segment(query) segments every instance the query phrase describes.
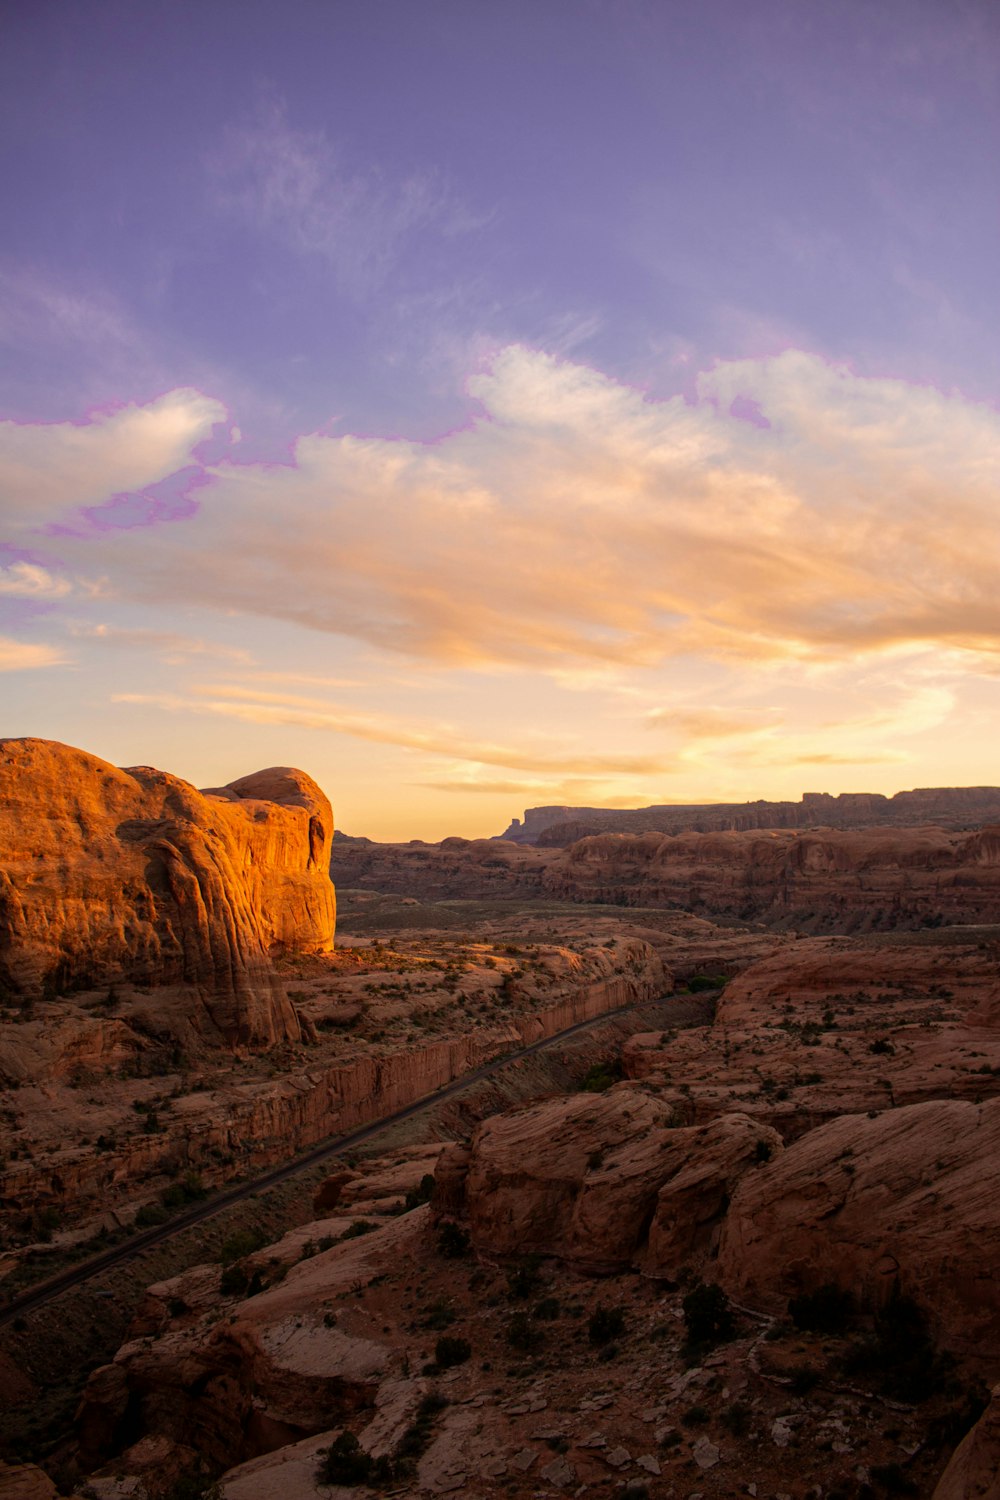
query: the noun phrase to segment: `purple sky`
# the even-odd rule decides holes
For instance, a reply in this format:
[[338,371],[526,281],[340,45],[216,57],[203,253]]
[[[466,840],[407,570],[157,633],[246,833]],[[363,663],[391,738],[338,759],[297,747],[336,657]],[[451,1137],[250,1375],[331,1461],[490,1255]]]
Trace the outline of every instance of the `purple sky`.
[[0,168],[5,209],[0,265],[0,653],[6,709],[0,732],[59,737],[120,763],[154,762],[206,784],[273,762],[300,763],[323,781],[347,830],[399,837],[494,831],[525,803],[688,800],[1000,779],[987,754],[996,731],[995,525],[1000,362],[1000,9],[990,0],[701,0],[611,0],[132,3],[35,3],[6,7],[0,49]]

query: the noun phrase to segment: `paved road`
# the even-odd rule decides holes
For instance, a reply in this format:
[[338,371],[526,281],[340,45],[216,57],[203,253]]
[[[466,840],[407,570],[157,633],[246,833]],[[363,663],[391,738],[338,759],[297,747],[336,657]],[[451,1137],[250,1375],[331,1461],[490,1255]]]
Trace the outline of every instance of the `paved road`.
[[[391,1114],[339,1137],[331,1138],[289,1161],[194,1205],[172,1217],[169,1222],[137,1233],[124,1242],[35,1285],[0,1308],[0,1326],[41,1306],[82,1283],[209,1218],[236,1203],[279,1184],[331,1156],[339,1155],[370,1139],[391,1126],[437,1104],[510,1065],[618,1015],[656,1003],[649,1001],[620,1007],[500,1057]],[[665,1005],[673,997],[663,997]]]

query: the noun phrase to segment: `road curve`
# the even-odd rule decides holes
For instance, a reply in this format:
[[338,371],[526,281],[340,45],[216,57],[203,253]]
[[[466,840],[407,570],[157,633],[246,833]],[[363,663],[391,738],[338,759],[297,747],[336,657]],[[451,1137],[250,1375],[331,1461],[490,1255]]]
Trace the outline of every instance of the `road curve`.
[[[208,1219],[236,1203],[275,1186],[327,1158],[345,1152],[395,1124],[413,1116],[510,1065],[614,1017],[659,1002],[645,1001],[618,1007],[497,1058],[387,1116],[338,1137],[332,1137],[286,1163],[263,1172],[251,1180],[225,1190],[176,1214],[168,1223],[140,1231],[123,1244],[115,1246],[32,1287],[0,1308],[0,1327],[54,1299],[73,1288]],[[668,1003],[673,997],[665,995],[660,1003]]]

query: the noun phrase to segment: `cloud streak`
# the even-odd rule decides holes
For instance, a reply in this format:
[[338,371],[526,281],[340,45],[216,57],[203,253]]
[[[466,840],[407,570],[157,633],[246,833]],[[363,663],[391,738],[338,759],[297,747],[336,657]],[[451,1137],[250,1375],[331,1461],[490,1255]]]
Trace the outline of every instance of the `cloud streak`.
[[113,701],[178,711],[208,714],[257,725],[281,725],[320,730],[416,751],[451,761],[493,766],[539,774],[601,778],[620,775],[656,775],[668,772],[672,762],[664,756],[556,753],[523,742],[517,746],[470,740],[450,724],[423,728],[380,713],[360,713],[355,709],[323,699],[258,690],[237,684],[196,685],[189,695],[120,693],[113,695]]

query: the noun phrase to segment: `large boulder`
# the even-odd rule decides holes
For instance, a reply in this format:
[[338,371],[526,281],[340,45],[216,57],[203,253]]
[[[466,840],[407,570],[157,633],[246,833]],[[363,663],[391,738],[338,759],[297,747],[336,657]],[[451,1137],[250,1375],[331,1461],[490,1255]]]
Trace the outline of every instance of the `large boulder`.
[[972,1368],[993,1369],[1000,1336],[1000,1286],[996,1274],[996,1248],[1000,1240],[1000,1098],[981,1105],[951,1099],[885,1111],[873,1117],[849,1115],[807,1133],[760,1170],[744,1174],[736,1188],[722,1229],[717,1279],[738,1299],[779,1313],[789,1298],[832,1283],[853,1294],[863,1307],[877,1311],[897,1292],[916,1301],[928,1318],[936,1340]]
[[301,771],[277,768],[244,778],[214,792],[202,793],[178,778],[144,766],[123,771],[77,749],[38,739],[0,739],[0,993],[25,1002],[72,991],[133,985],[181,987],[197,1000],[205,1030],[232,1045],[263,1045],[299,1035],[299,1022],[270,959],[279,950],[322,952],[333,948],[336,902],[326,866],[334,823],[329,802],[315,783]]

